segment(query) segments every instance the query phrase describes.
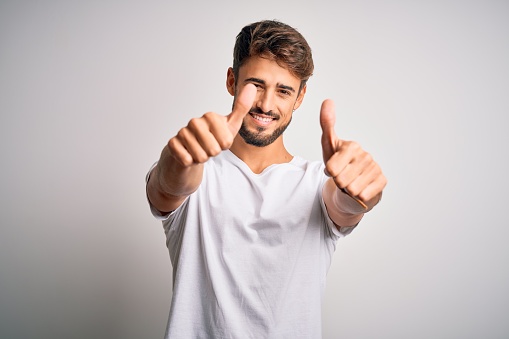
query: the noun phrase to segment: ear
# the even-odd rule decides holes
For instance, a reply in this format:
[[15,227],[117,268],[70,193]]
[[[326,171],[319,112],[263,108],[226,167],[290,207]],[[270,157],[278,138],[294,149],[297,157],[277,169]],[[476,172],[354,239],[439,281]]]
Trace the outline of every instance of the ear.
[[233,97],[235,94],[235,78],[233,70],[231,67],[229,67],[227,72],[226,85],[228,91]]
[[300,92],[297,98],[293,109],[295,110],[299,108],[304,98],[307,88],[307,83],[300,91]]

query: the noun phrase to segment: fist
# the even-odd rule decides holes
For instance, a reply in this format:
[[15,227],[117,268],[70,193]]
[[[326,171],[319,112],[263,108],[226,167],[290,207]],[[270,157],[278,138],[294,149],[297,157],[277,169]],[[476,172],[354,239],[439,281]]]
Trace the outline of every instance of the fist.
[[321,138],[323,157],[326,173],[331,177],[338,188],[358,201],[366,209],[371,209],[379,200],[383,189],[386,185],[387,181],[381,170],[380,166],[376,163],[370,154],[361,148],[359,144],[355,142],[342,140],[336,135],[334,127],[336,118],[334,104],[331,99],[323,101],[320,113],[320,122],[322,130],[322,138]]
[[186,127],[180,129],[176,136],[169,140],[168,145],[171,154],[182,166],[187,167],[197,164],[206,162],[209,158],[217,155],[222,151],[230,148],[240,128],[245,115],[249,112],[255,99],[256,93],[256,88],[253,84],[248,84],[241,89],[235,101],[232,112],[226,116],[211,112],[206,113],[202,117],[191,119]]

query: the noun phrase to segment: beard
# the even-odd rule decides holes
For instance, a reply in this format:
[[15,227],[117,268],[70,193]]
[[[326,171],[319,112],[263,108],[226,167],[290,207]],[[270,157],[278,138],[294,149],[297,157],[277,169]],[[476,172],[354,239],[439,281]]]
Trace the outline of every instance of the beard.
[[267,146],[271,144],[282,135],[291,122],[291,117],[287,124],[283,125],[279,127],[270,134],[268,135],[262,134],[266,129],[262,127],[258,127],[256,132],[251,131],[247,129],[244,122],[243,122],[241,127],[239,131],[239,134],[244,140],[247,144],[259,147],[263,147]]

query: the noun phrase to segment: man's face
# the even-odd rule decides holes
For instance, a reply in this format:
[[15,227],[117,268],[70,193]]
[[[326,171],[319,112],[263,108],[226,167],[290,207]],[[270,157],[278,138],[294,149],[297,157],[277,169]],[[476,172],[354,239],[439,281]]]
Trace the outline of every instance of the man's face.
[[248,84],[254,84],[257,88],[258,92],[252,108],[249,113],[245,117],[239,133],[246,143],[261,147],[269,145],[279,138],[291,121],[293,111],[299,107],[305,94],[305,88],[303,88],[299,94],[300,79],[291,74],[288,70],[280,66],[274,61],[260,57],[252,57],[240,68],[236,84],[231,68],[228,73],[227,86],[231,94],[235,95],[240,88]]

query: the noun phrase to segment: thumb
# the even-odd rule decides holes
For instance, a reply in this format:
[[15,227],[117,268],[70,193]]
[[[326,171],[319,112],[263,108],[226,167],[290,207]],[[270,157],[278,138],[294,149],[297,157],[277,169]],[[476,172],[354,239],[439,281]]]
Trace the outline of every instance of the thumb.
[[320,123],[322,131],[322,147],[324,162],[325,162],[334,154],[338,138],[337,137],[334,128],[336,118],[335,113],[335,109],[334,102],[330,99],[326,99],[322,104],[320,112]]
[[256,87],[252,84],[247,84],[240,89],[238,94],[235,99],[232,112],[227,116],[227,122],[232,133],[232,134],[236,135],[241,127],[243,119],[246,115],[251,109],[256,96],[257,91]]

